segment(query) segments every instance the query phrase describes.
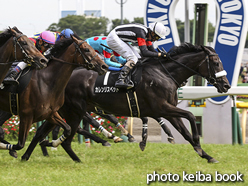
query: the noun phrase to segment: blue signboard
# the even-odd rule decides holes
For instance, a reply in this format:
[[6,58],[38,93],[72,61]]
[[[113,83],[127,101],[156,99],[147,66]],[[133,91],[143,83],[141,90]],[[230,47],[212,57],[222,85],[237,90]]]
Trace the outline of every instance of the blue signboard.
[[150,23],[156,22],[160,22],[164,24],[167,29],[166,38],[155,42],[155,47],[157,46],[160,48],[164,47],[163,48],[167,51],[172,47],[175,45],[179,45],[180,43],[178,32],[175,19],[174,16],[175,6],[178,1],[179,0],[147,0],[147,2],[145,11],[145,23],[148,27]]
[[[224,68],[227,72],[227,76],[229,83],[233,86],[237,85],[240,68],[246,38],[247,30],[247,16],[244,3],[245,0],[216,0],[218,15],[214,40],[214,48],[219,56],[223,64]],[[215,98],[209,99],[216,102],[225,102],[226,97],[219,97]]]
[[[218,21],[217,21],[215,34],[213,42],[214,42],[214,48],[219,56],[224,66],[224,68],[227,72],[227,77],[229,81],[232,86],[236,86],[237,84],[242,57],[246,38],[247,30],[247,16],[245,2],[246,0],[216,0],[217,9],[218,13]],[[168,51],[172,46],[180,44],[176,22],[174,17],[175,9],[178,0],[148,0],[145,9],[145,23],[148,27],[150,23],[158,21],[163,23],[167,27],[167,31],[166,38],[155,42],[155,48],[157,44],[159,48],[163,48]],[[210,101],[220,104],[225,102],[227,97],[218,97],[214,98],[211,98]]]

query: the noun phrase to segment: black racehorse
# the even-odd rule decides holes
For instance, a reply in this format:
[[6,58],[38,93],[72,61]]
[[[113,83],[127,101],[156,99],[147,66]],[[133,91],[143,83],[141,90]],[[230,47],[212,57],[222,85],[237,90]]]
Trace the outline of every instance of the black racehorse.
[[[23,148],[32,123],[39,121],[46,120],[52,123],[60,126],[64,129],[64,133],[58,140],[54,141],[56,147],[58,145],[69,136],[70,136],[71,130],[70,126],[66,123],[64,121],[57,112],[64,102],[64,90],[74,69],[79,66],[95,70],[100,74],[104,74],[108,66],[101,60],[92,47],[75,35],[69,39],[65,39],[56,43],[54,47],[51,51],[53,57],[48,64],[47,67],[41,70],[33,70],[30,82],[24,90],[19,95],[17,100],[19,107],[19,113],[17,113],[20,118],[18,142],[16,145],[9,144],[1,140],[0,147],[1,149],[10,150],[19,150]],[[9,112],[11,111],[9,92],[2,90],[0,92],[0,109]]]
[[[226,73],[223,68],[223,64],[213,48],[206,46],[195,46],[188,43],[181,44],[183,45],[173,47],[168,53],[170,57],[169,59],[149,58],[141,64],[143,70],[140,82],[135,88],[140,113],[140,117],[146,117],[157,118],[162,117],[169,121],[193,147],[199,156],[208,160],[208,162],[218,162],[214,158],[210,156],[201,148],[194,115],[190,112],[176,107],[178,102],[177,91],[178,87],[186,80],[193,75],[197,74],[207,79],[209,83],[216,87],[219,93],[227,92],[231,87],[226,77]],[[97,78],[98,74],[92,71],[82,69],[74,71],[66,88],[65,101],[59,112],[64,118],[74,118],[68,121],[71,127],[71,135],[61,144],[74,161],[81,161],[71,149],[71,141],[76,131],[84,113],[88,111],[96,106],[101,109],[109,113],[113,113],[117,116],[131,116],[130,108],[128,102],[125,91],[124,93],[98,94],[94,93],[94,85]],[[47,121],[40,127],[27,150],[21,159],[28,160],[37,143],[45,137],[53,128]],[[192,130],[192,136],[184,125],[182,118],[188,119]]]

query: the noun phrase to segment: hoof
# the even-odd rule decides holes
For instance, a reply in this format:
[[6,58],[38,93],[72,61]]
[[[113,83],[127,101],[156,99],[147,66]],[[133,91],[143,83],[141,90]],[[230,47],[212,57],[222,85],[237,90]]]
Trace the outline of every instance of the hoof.
[[117,136],[114,140],[115,144],[116,143],[123,141],[124,140],[118,137]]
[[15,158],[19,157],[18,156],[16,151],[14,150],[10,150],[9,152],[10,156],[11,156]]
[[127,139],[129,140],[127,141],[132,142],[136,142],[135,138],[133,137],[131,137]]
[[108,142],[104,142],[103,144],[102,142],[102,146],[110,147],[112,145]]
[[218,161],[213,158],[209,160],[208,159],[208,163],[219,163],[219,161]]
[[168,137],[168,142],[172,144],[175,144],[174,138]]
[[21,159],[21,161],[28,161],[29,157],[26,157],[24,154]]
[[139,143],[139,146],[142,151],[144,151],[146,146],[146,142],[143,142],[143,141]]

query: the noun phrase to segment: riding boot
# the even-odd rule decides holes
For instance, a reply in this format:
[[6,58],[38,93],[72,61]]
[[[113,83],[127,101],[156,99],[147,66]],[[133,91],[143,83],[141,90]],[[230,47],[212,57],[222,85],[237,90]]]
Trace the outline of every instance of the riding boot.
[[130,80],[131,81],[127,82],[127,77],[129,73],[135,64],[131,59],[130,61],[129,61],[125,64],[121,70],[120,74],[117,81],[115,83],[115,87],[120,88],[130,89],[131,88],[134,86],[132,81]]
[[14,69],[13,68],[5,78],[3,81],[4,84],[8,84],[17,85],[20,83],[15,79],[19,76],[17,75],[21,72],[18,72]]

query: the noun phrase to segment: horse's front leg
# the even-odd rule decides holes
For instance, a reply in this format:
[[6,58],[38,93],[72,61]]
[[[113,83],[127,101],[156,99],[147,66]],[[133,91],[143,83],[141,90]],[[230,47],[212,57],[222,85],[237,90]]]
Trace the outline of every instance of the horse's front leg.
[[144,148],[145,150],[148,134],[148,130],[147,132],[148,126],[148,118],[146,117],[142,117],[141,119],[143,124],[142,131],[142,140],[139,144],[140,149],[143,151],[144,151]]
[[135,142],[135,140],[133,136],[121,125],[117,119],[117,118],[112,115],[108,114],[98,113],[97,114],[107,119],[111,122],[115,124],[117,128],[119,128],[123,134],[127,136],[128,137],[128,141],[131,142]]
[[[0,141],[5,144],[11,144],[8,141],[4,140],[5,131],[2,128],[2,126],[6,120],[8,120],[12,115],[13,114],[0,110],[0,127],[1,125],[0,130]],[[17,158],[18,156],[16,151],[14,150],[9,150],[9,153],[12,157]]]
[[45,121],[37,130],[35,135],[32,140],[26,151],[22,157],[22,161],[23,160],[27,161],[30,157],[38,142],[45,138],[49,133],[55,126],[52,124],[51,124],[47,121]]
[[24,115],[21,119],[20,117],[19,132],[18,139],[18,143],[16,145],[0,143],[0,149],[11,150],[21,150],[24,146],[30,129],[33,121],[32,117],[26,116],[24,118]]
[[209,163],[215,163],[219,162],[212,157],[207,154],[201,147],[200,142],[196,144],[193,140],[192,136],[188,130],[185,126],[181,118],[177,118],[173,117],[175,118],[166,118],[175,128],[178,132],[182,134],[182,135],[185,139],[186,140],[192,145],[194,149],[198,154],[200,156],[203,158],[207,159]]
[[91,115],[87,112],[86,113],[83,117],[83,119],[87,121],[93,126],[101,131],[107,138],[112,139],[113,139],[115,143],[117,143],[124,140],[122,140],[122,139],[116,136],[115,136],[106,130],[106,129],[93,119]]
[[64,131],[63,135],[56,140],[54,140],[49,144],[47,145],[49,146],[56,147],[60,145],[69,135],[70,137],[71,132],[71,128],[61,117],[58,113],[59,112],[55,112],[49,119],[46,120],[55,125],[57,125],[61,126],[64,130]]
[[166,125],[163,119],[161,117],[159,118],[154,118],[160,125],[163,130],[168,136],[168,138],[167,138],[170,143],[175,144],[174,137],[171,132],[171,131]]

